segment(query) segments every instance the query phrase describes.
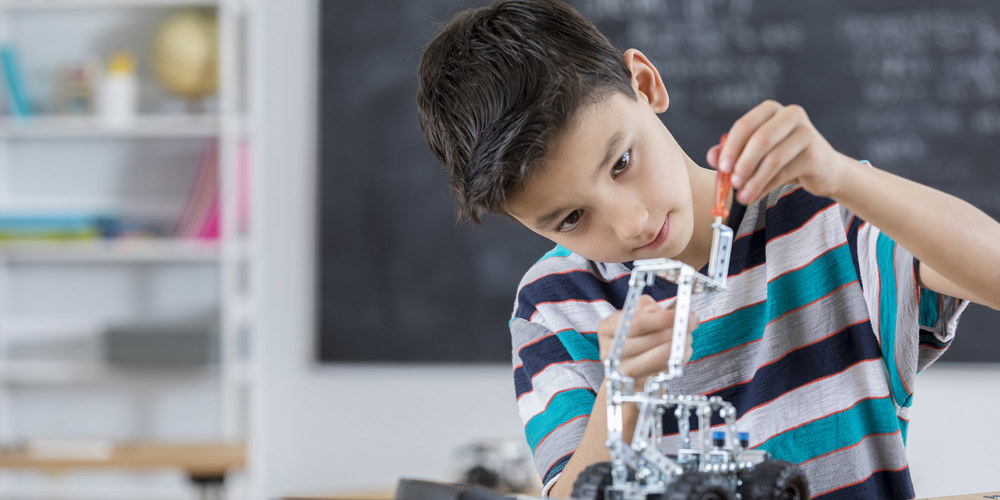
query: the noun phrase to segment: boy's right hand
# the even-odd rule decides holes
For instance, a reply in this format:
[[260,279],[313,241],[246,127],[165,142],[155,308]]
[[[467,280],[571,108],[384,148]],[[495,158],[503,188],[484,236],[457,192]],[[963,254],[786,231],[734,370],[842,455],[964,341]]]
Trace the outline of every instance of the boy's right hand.
[[[622,350],[620,368],[625,375],[633,378],[637,387],[641,387],[646,378],[667,370],[673,336],[673,325],[676,311],[673,306],[665,308],[661,306],[649,295],[642,295],[638,303],[629,332]],[[619,311],[602,320],[598,328],[598,336],[601,360],[606,360],[622,313]],[[700,324],[697,315],[692,311],[688,319],[688,328],[687,343],[684,361],[688,361],[692,355],[691,332]]]

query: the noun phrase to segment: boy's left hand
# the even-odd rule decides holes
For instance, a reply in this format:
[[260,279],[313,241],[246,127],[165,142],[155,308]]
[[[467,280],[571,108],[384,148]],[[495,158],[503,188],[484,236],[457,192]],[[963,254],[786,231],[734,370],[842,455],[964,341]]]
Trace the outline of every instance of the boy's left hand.
[[834,150],[812,124],[803,108],[797,105],[786,106],[769,99],[755,107],[736,121],[730,130],[724,146],[715,145],[707,152],[708,163],[722,172],[732,172],[732,186],[737,189],[736,200],[745,205],[756,203],[774,189],[784,184],[797,183],[816,196],[835,197],[845,171],[858,162]]

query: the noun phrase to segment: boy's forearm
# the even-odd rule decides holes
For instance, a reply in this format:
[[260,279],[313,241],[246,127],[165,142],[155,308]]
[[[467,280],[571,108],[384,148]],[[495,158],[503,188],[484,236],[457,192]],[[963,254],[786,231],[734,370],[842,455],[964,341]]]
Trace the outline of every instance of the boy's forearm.
[[[981,303],[995,309],[1000,308],[1000,244],[1000,224],[967,202],[945,193],[876,168],[871,167],[844,156],[844,175],[834,199],[866,221],[874,225],[920,260],[922,266],[928,266],[960,289],[956,291],[965,295],[958,297]],[[935,290],[948,293],[957,290]]]
[[[606,445],[607,437],[607,407],[606,384],[602,382],[601,388],[598,392],[585,432],[576,450],[564,468],[559,478],[548,493],[550,497],[559,498],[570,498],[573,491],[573,484],[580,473],[588,466],[595,463],[610,461],[610,456]],[[631,442],[637,415],[634,405],[625,405],[623,409],[623,435],[626,442]]]

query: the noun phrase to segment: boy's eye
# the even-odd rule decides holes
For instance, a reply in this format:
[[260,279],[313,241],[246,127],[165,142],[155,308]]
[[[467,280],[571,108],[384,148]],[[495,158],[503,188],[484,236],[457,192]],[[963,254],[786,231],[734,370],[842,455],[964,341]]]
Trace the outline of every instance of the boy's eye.
[[576,227],[580,220],[581,216],[581,210],[575,210],[567,216],[556,228],[556,232],[568,231]]
[[613,178],[625,171],[628,167],[630,163],[631,149],[629,149],[622,155],[611,169],[611,174]]

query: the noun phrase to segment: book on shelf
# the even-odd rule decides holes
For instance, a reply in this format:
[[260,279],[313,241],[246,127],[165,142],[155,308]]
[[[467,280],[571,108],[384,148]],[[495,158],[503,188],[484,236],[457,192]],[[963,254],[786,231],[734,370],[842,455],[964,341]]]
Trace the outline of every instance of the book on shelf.
[[[181,239],[218,240],[221,233],[221,193],[219,163],[219,143],[213,139],[202,153],[200,164],[183,211],[174,230],[174,236]],[[246,227],[249,214],[249,171],[246,145],[241,144],[238,149],[237,162],[237,188],[236,199],[238,214],[239,230],[243,231]]]
[[183,211],[174,232],[175,237],[185,239],[212,240],[218,239],[219,233],[219,193],[218,142],[212,140],[202,153],[198,170]]
[[12,116],[21,117],[31,116],[33,112],[29,101],[17,51],[14,46],[8,43],[3,43],[0,47],[0,65],[3,71],[3,79],[9,112]]
[[72,242],[87,242],[91,241],[141,237],[145,238],[162,236],[164,231],[156,223],[140,220],[132,220],[110,215],[72,212],[55,214],[47,213],[31,214],[27,213],[7,214],[0,214],[0,244],[20,242],[45,242],[49,243]]
[[70,215],[0,215],[0,243],[19,241],[79,241],[96,240],[106,233],[113,222],[110,218],[101,216],[68,214]]

